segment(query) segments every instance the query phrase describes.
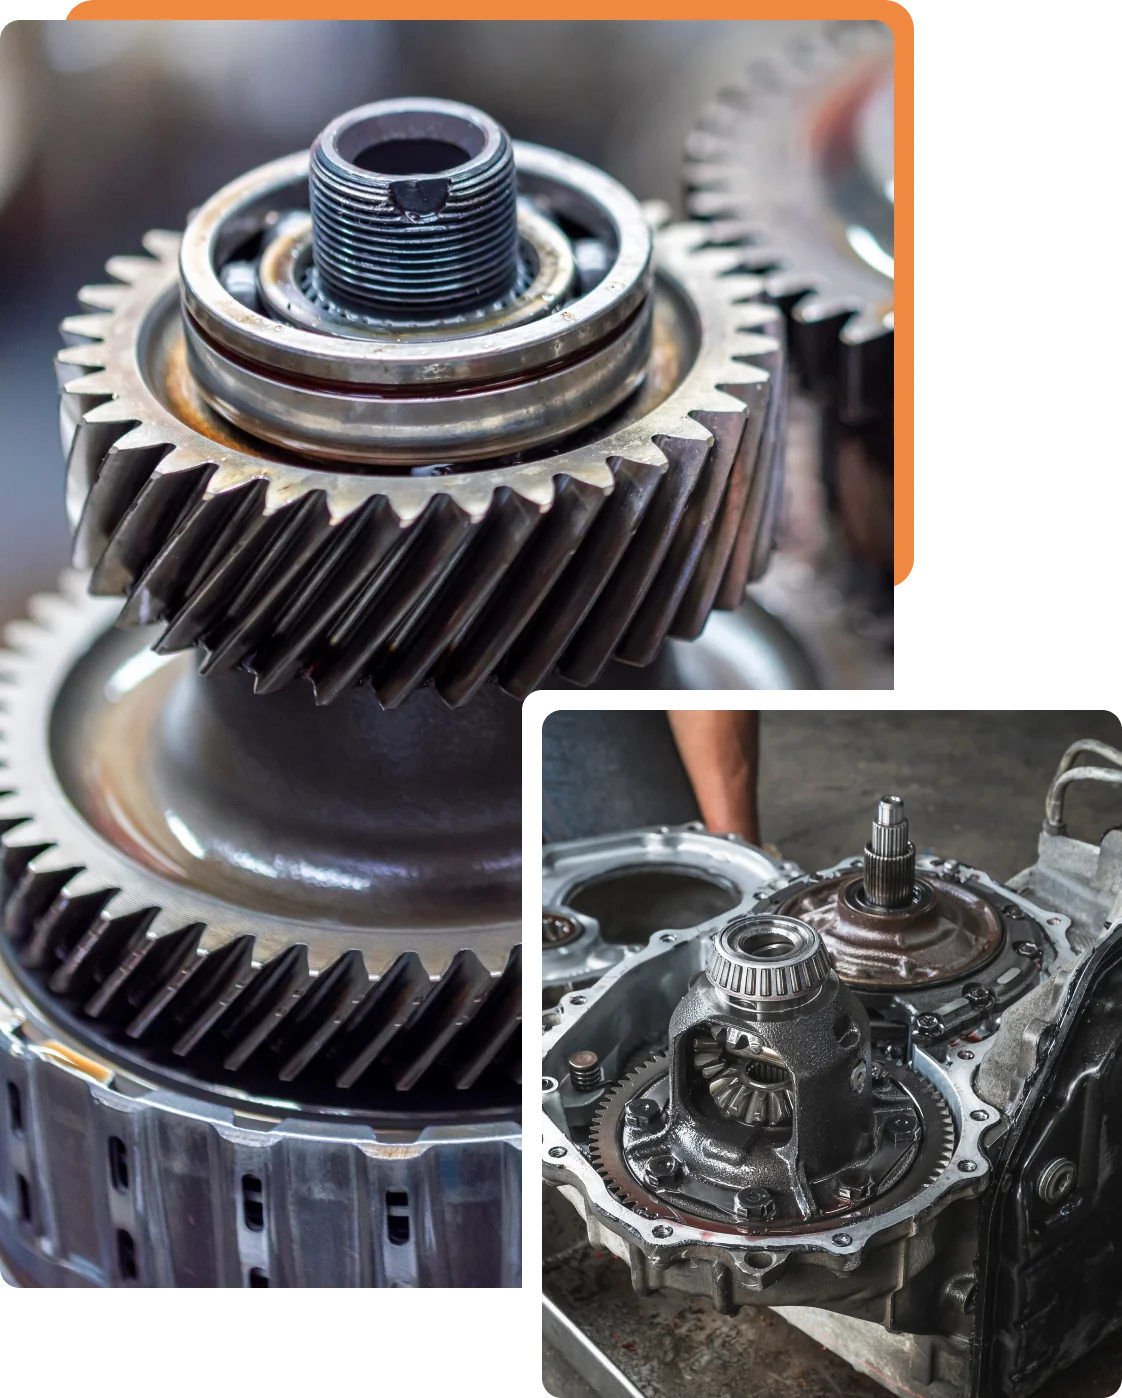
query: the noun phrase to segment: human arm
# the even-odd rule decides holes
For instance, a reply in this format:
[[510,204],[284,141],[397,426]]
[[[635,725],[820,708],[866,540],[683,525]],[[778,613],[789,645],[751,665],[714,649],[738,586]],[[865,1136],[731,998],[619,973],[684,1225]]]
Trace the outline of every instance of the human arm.
[[759,716],[757,711],[685,711],[668,711],[668,717],[677,747],[691,784],[706,828],[716,833],[735,833],[754,844],[760,843],[757,789],[759,761]]

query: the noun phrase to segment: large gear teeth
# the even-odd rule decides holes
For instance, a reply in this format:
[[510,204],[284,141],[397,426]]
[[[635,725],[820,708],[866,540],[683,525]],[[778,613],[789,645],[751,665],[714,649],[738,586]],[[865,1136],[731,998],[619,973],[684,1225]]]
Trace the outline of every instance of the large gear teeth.
[[91,570],[94,594],[125,597],[123,624],[160,623],[162,652],[200,645],[205,669],[248,668],[264,693],[307,675],[323,704],[365,679],[390,708],[430,681],[451,705],[463,704],[493,675],[515,696],[525,695],[556,668],[577,684],[593,683],[611,659],[648,664],[669,636],[696,637],[712,606],[732,607],[767,562],[775,527],[782,460],[782,335],[759,279],[737,271],[737,252],[706,246],[702,225],[663,229],[656,239],[659,259],[699,304],[703,334],[694,364],[673,393],[638,422],[541,462],[441,476],[372,476],[308,469],[223,445],[182,422],[152,389],[141,361],[137,335],[151,308],[175,286],[177,238],[161,232],[144,240],[150,256],[111,260],[109,271],[121,285],[83,289],[79,298],[91,311],[63,322],[68,346],[57,356],[77,562]]
[[837,406],[844,421],[858,425],[882,419],[892,411],[893,358],[892,279],[835,247],[831,232],[814,232],[817,204],[806,134],[812,124],[811,103],[841,76],[856,74],[891,55],[891,33],[880,23],[848,21],[823,24],[772,61],[753,64],[740,84],[719,93],[688,140],[686,156],[687,207],[693,217],[709,222],[715,243],[741,248],[741,267],[764,278],[769,297],[782,308],[788,320],[792,357],[806,386]]
[[220,1085],[235,1081],[266,1097],[283,1097],[294,1082],[303,1098],[386,1112],[413,1110],[417,1094],[452,1111],[459,1091],[509,1096],[520,1020],[521,965],[516,948],[499,974],[492,974],[472,951],[460,951],[435,975],[411,952],[386,967],[370,967],[356,946],[321,966],[310,966],[307,946],[297,943],[277,951],[248,933],[210,940],[204,915],[194,920],[115,886],[66,852],[66,838],[31,816],[32,794],[20,780],[26,756],[15,749],[12,700],[51,644],[52,628],[84,604],[82,580],[72,574],[64,582],[71,597],[35,598],[36,623],[13,624],[5,634],[13,649],[0,652],[0,947],[19,977],[50,993],[44,998],[80,1031],[83,1024],[145,1063]]

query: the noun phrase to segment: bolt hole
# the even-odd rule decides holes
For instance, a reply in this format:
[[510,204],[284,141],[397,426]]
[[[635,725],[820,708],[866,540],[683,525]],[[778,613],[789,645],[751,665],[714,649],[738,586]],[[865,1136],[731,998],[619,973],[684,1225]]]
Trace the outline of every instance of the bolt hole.
[[673,1228],[667,1225],[658,1225],[652,1229],[652,1233],[655,1238],[662,1239],[669,1238],[673,1233]]
[[19,1088],[16,1083],[9,1081],[7,1085],[8,1111],[12,1133],[18,1136],[22,1135],[24,1130],[24,1122],[22,1096]]
[[129,1189],[129,1168],[127,1147],[122,1139],[116,1136],[110,1136],[108,1140],[108,1155],[110,1178],[113,1188],[120,1193],[127,1193]]
[[771,1253],[764,1251],[755,1251],[747,1254],[745,1258],[746,1264],[756,1270],[765,1270],[771,1267],[774,1260]]
[[387,1235],[390,1243],[398,1246],[406,1244],[410,1241],[410,1220],[408,1195],[406,1191],[387,1191],[385,1198]]
[[242,1177],[243,1218],[245,1226],[248,1230],[257,1232],[264,1230],[264,1202],[262,1181],[256,1176],[247,1174]]
[[248,1276],[248,1283],[249,1287],[263,1287],[268,1288],[270,1284],[268,1276],[261,1268],[255,1268],[250,1269]]
[[129,1281],[136,1279],[138,1275],[135,1244],[133,1237],[127,1230],[119,1229],[116,1235],[119,1270],[122,1279]]

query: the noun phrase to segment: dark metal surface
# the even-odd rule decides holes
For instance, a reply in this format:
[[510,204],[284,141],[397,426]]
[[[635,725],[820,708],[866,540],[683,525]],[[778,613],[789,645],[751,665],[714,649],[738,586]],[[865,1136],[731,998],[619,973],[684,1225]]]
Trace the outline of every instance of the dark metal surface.
[[[1117,1166],[1122,1143],[1122,927],[1118,924],[1076,968],[1065,996],[1062,1012],[1040,1040],[1024,1099],[1015,1114],[1011,1130],[999,1148],[994,1187],[984,1200],[971,1394],[998,1392],[1026,1398],[1122,1325],[1117,1301],[1122,1281],[1119,1240],[1122,1229],[1122,1194]],[[1054,1194],[1048,1187],[1055,1161],[1071,1163],[1068,1185]]]

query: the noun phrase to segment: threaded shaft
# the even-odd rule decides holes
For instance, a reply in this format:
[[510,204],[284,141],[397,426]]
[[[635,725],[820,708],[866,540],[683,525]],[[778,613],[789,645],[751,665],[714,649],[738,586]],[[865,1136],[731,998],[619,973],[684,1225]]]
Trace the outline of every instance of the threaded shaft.
[[915,878],[915,848],[909,838],[909,829],[902,798],[893,795],[881,799],[869,842],[866,846],[864,858],[864,894],[869,904],[888,910],[901,909],[911,904]]
[[603,1071],[596,1053],[586,1050],[574,1053],[568,1060],[572,1086],[579,1091],[593,1091],[603,1083]]
[[462,104],[425,99],[402,99],[363,106],[337,118],[320,133],[312,148],[309,174],[314,267],[322,290],[342,307],[388,319],[433,319],[462,313],[502,299],[518,281],[517,189],[513,152],[507,132],[483,113]]

